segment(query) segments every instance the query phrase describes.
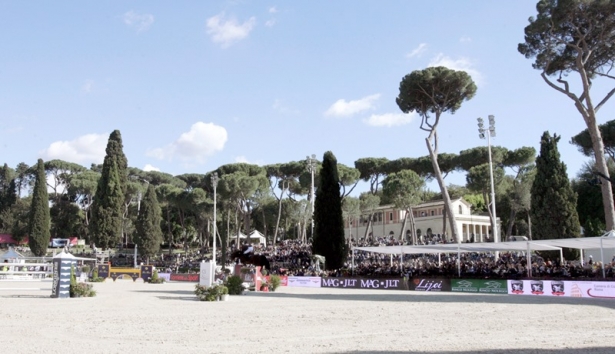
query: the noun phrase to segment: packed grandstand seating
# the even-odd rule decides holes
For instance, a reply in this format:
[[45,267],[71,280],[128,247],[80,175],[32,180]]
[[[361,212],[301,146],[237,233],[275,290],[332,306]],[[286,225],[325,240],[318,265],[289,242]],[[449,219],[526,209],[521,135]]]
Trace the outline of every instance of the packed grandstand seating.
[[[425,277],[506,279],[527,278],[527,260],[523,252],[501,252],[496,260],[495,253],[462,253],[458,269],[456,253],[436,255],[432,254],[414,255],[405,255],[402,262],[401,256],[359,251],[355,251],[353,263],[351,252],[344,268],[331,271],[323,271],[313,259],[310,244],[292,240],[283,240],[274,245],[255,247],[254,253],[266,255],[272,266],[272,273],[284,275],[307,276],[347,276],[392,277]],[[533,254],[531,265],[532,278],[561,279],[590,279],[597,280],[602,278],[602,263],[593,260],[581,264],[578,260],[561,262],[559,257],[552,260]],[[199,271],[201,261],[208,260],[209,248],[174,254],[166,254],[149,261],[163,272],[194,273]],[[352,241],[352,246],[358,247],[399,245],[401,241],[391,238],[378,238],[380,239]],[[115,265],[130,265],[134,261],[130,254],[116,256],[110,260]],[[615,258],[605,263],[606,279],[614,279]],[[227,259],[226,266],[231,267],[237,260]],[[217,257],[218,263],[222,258],[222,250],[218,248]],[[140,264],[145,259],[138,259]]]

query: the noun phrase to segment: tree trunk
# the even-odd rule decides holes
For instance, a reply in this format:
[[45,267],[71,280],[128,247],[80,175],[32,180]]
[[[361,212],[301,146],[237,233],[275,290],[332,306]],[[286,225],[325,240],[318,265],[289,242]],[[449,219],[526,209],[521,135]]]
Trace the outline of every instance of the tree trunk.
[[[274,240],[276,240],[280,221],[282,208],[282,204],[283,196],[285,191],[284,182],[282,182],[282,191],[280,197],[278,201],[278,213],[275,230],[274,231]],[[264,213],[263,216],[264,218]]]
[[168,204],[166,209],[167,225],[167,230],[169,237],[169,255],[173,254],[172,253],[173,236],[170,219],[170,207]]
[[512,235],[512,231],[514,224],[517,212],[515,208],[511,208],[509,224],[508,225],[506,233],[506,237],[508,240],[508,237]]
[[416,231],[416,221],[414,217],[413,210],[411,207],[409,210],[410,214],[411,230],[411,238],[414,246],[415,245],[417,244]]
[[443,225],[442,228],[442,232],[443,238],[447,231],[447,212],[446,207],[443,207],[442,220]]
[[407,221],[409,216],[409,212],[410,211],[406,210],[406,214],[403,221],[400,233],[400,241],[404,239],[404,235],[407,223]]
[[615,227],[615,217],[614,202],[612,184],[608,169],[604,151],[604,145],[595,118],[587,120],[588,130],[592,139],[594,150],[597,170],[608,178],[608,183],[601,183],[600,185],[603,198],[603,205],[605,216],[605,222],[607,231],[612,231]]
[[532,234],[531,217],[529,210],[528,213],[528,234],[530,240],[532,240]]
[[454,214],[452,212],[452,203],[440,169],[437,160],[437,154],[432,148],[429,137],[425,139],[427,147],[428,148],[434,170],[435,175],[441,190],[444,201],[444,208],[449,214],[449,223],[453,234],[453,238],[457,240],[458,244],[460,241],[459,234]]
[[367,240],[368,238],[370,227],[372,223],[373,214],[370,214],[368,218],[368,223],[365,232],[364,236],[364,240]]
[[483,190],[483,197],[486,202],[488,214],[490,219],[492,233],[493,237],[492,242],[495,242],[495,238],[496,236],[494,232],[495,230],[495,222],[496,222],[492,212],[491,203],[494,201],[491,201],[489,196],[486,191]]

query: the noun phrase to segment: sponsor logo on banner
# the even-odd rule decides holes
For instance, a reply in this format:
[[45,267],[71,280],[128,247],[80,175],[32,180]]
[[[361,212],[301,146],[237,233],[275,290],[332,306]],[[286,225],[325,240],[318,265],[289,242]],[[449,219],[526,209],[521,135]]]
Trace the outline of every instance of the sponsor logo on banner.
[[402,279],[384,279],[346,278],[322,278],[321,287],[336,288],[345,288],[368,289],[385,289],[404,290],[408,289],[404,285]]
[[493,293],[508,294],[507,285],[506,280],[488,280],[464,279],[462,280],[451,280],[451,290],[454,292],[468,292],[489,293]]
[[590,282],[575,282],[555,280],[508,280],[508,293],[516,295],[556,296],[574,296],[574,292],[580,293],[580,290],[575,290],[575,286],[571,283],[592,283]]
[[321,287],[321,278],[319,277],[305,277],[293,276],[289,276],[288,279],[288,286],[291,287]]
[[419,291],[439,292],[444,291],[451,291],[451,283],[450,279],[427,279],[417,278],[411,280],[410,286],[410,290]]

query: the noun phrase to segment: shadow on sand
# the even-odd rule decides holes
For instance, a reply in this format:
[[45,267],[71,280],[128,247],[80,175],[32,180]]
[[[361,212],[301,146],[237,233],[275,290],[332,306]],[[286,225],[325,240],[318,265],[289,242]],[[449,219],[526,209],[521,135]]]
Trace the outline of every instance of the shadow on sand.
[[526,304],[555,304],[586,305],[599,306],[615,310],[615,300],[603,299],[576,298],[524,296],[489,294],[473,294],[473,296],[463,293],[432,293],[428,294],[413,292],[400,292],[398,293],[391,291],[391,293],[384,294],[380,293],[371,295],[368,293],[354,294],[342,293],[317,294],[273,292],[257,292],[258,296],[265,296],[275,298],[297,298],[309,300],[369,301],[378,302],[389,302],[440,303],[444,302],[467,303],[517,304],[521,305]]

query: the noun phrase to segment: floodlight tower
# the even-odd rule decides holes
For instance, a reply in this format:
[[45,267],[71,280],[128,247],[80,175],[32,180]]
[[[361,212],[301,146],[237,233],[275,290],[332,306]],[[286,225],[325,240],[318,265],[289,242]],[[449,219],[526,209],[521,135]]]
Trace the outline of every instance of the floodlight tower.
[[478,118],[479,136],[482,139],[487,139],[488,146],[489,166],[490,173],[491,195],[491,206],[493,222],[493,232],[494,242],[500,242],[500,236],[498,230],[496,211],[495,191],[494,187],[494,183],[491,148],[490,138],[496,136],[494,115],[488,115],[489,127],[487,128],[484,127],[484,122],[482,118]]

